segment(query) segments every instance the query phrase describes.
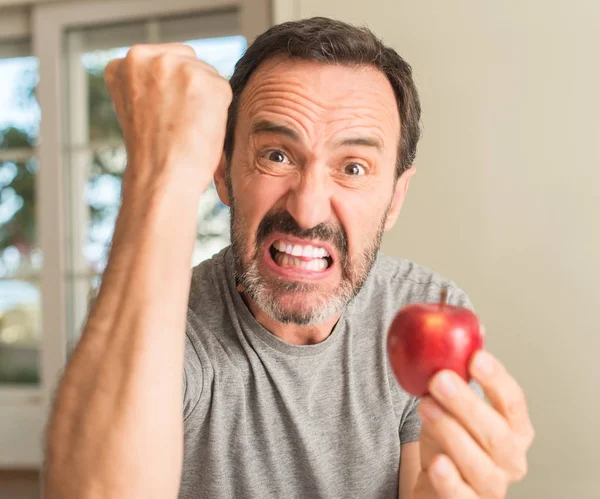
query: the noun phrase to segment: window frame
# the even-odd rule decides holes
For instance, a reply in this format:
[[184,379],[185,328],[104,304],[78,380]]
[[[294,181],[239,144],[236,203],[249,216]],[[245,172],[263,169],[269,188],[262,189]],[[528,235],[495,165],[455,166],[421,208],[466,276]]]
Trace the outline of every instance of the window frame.
[[[72,28],[91,27],[123,22],[146,21],[153,18],[190,14],[197,15],[223,9],[238,9],[240,32],[250,42],[259,34],[268,28],[272,21],[270,0],[172,0],[167,3],[162,0],[123,0],[118,2],[97,0],[82,2],[76,1],[56,3],[49,1],[35,4],[27,9],[22,7],[5,9],[0,2],[0,42],[27,38],[31,40],[31,55],[38,59],[40,79],[37,90],[38,101],[42,112],[40,131],[41,140],[34,152],[41,166],[37,178],[37,212],[39,245],[44,257],[40,275],[41,338],[40,349],[40,385],[35,387],[17,387],[9,385],[0,387],[0,407],[11,406],[9,411],[0,410],[0,466],[38,468],[42,461],[43,427],[50,410],[54,394],[67,359],[68,337],[68,242],[67,211],[70,205],[65,154],[68,134],[66,128],[68,108],[66,104],[68,96],[66,32]],[[3,431],[4,427],[30,437],[23,442],[24,448],[15,449],[14,437]]]

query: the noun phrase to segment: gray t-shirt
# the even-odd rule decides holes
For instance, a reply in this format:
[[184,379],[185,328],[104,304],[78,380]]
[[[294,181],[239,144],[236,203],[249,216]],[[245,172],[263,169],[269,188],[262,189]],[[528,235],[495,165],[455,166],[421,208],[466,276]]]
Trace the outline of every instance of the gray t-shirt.
[[329,337],[319,344],[302,346],[285,343],[267,331],[256,321],[238,293],[233,275],[231,250],[227,249],[194,269],[188,314],[184,377],[184,460],[180,499],[286,498],[397,498],[401,444],[419,440],[420,420],[416,411],[417,400],[403,391],[394,378],[386,355],[386,335],[389,324],[400,307],[412,302],[439,301],[440,287],[449,287],[448,303],[471,307],[467,296],[450,282],[430,270],[408,261],[379,256],[362,290],[348,306]]

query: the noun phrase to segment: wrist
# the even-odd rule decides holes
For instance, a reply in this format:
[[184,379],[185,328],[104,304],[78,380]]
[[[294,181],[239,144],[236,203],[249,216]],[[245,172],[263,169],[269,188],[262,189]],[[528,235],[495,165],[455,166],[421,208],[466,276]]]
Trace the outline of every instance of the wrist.
[[[214,161],[209,160],[211,154],[189,153],[182,155],[179,151],[168,152],[162,159],[155,159],[137,154],[128,154],[128,163],[123,180],[123,199],[135,192],[136,197],[142,193],[151,196],[165,192],[172,192],[176,196],[194,196],[198,198],[206,189],[212,181],[218,160]],[[213,168],[207,168],[211,163],[215,163]]]

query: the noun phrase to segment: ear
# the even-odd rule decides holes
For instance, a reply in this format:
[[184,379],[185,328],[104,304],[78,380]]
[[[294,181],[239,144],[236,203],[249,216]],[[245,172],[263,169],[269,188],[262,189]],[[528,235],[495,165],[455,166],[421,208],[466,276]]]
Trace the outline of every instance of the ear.
[[415,166],[411,166],[409,169],[405,170],[397,181],[394,190],[393,198],[384,228],[386,232],[392,229],[396,222],[400,212],[407,193],[409,183],[411,178],[416,172]]
[[217,168],[214,175],[214,180],[217,192],[221,202],[227,206],[230,206],[229,193],[227,187],[226,177],[227,173],[227,163],[226,159],[225,152],[223,152],[221,159]]

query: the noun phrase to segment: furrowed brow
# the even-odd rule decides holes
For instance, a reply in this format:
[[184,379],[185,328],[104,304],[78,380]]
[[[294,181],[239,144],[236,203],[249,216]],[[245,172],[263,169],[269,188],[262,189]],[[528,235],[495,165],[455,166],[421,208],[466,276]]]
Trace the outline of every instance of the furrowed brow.
[[336,146],[362,146],[375,148],[379,151],[383,151],[383,143],[378,138],[369,136],[358,136],[354,137],[350,137],[342,139],[336,143]]
[[281,135],[289,138],[296,141],[300,140],[299,134],[293,129],[287,126],[280,124],[267,120],[259,120],[253,124],[250,131],[250,135],[257,135],[263,133],[267,133]]

